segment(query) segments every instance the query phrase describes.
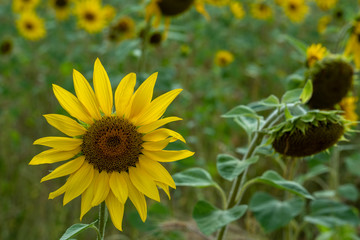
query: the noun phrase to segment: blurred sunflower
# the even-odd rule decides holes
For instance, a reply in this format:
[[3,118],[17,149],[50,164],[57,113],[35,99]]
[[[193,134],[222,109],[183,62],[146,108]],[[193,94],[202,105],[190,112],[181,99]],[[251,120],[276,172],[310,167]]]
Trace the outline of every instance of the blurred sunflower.
[[62,20],[63,20],[67,19],[70,14],[71,10],[71,1],[73,0],[51,0],[50,2],[51,6],[55,11],[55,15],[57,19]]
[[[339,103],[341,110],[345,111],[344,112],[343,115],[345,119],[356,122],[358,120],[358,116],[356,112],[356,104],[359,98],[351,96],[350,97],[346,97],[342,99],[343,100]],[[356,123],[352,124],[355,125],[356,125]]]
[[131,18],[127,16],[123,16],[125,17],[121,17],[117,22],[116,20],[115,24],[110,27],[109,38],[110,40],[115,41],[120,41],[124,39],[128,39],[133,37],[134,36],[135,28],[135,23],[132,18]]
[[232,53],[228,51],[224,50],[218,50],[216,54],[214,59],[214,63],[218,66],[220,67],[224,67],[228,65],[234,61],[234,57]]
[[32,11],[27,11],[22,13],[21,13],[19,18],[16,21],[16,23],[18,30],[23,37],[30,40],[34,41],[38,40],[42,38],[46,35],[46,30],[44,26],[44,20],[39,17]]
[[352,28],[351,29],[351,34],[346,45],[346,47],[344,53],[345,56],[351,56],[352,54],[355,64],[356,68],[359,69],[360,67],[360,20],[356,20],[358,21],[355,21]]
[[11,54],[11,53],[13,49],[13,41],[10,40],[10,39],[7,39],[3,40],[0,44],[0,51],[1,55],[7,55]]
[[108,21],[106,13],[101,5],[101,2],[98,0],[80,0],[75,2],[75,15],[77,16],[78,20],[78,26],[83,29],[90,33],[96,33],[101,31],[106,25]]
[[273,12],[271,8],[267,3],[263,2],[259,2],[255,3],[252,3],[251,6],[251,13],[254,18],[264,20],[268,19],[272,17]]
[[327,51],[325,47],[324,47],[320,44],[313,44],[307,48],[306,53],[306,66],[308,67],[312,67],[314,63],[320,60],[323,59]]
[[149,38],[149,43],[154,46],[157,46],[161,44],[166,37],[167,36],[162,33],[157,31],[157,32],[152,33]]
[[95,62],[93,79],[95,92],[82,74],[74,70],[73,74],[75,90],[77,97],[59,86],[53,85],[54,93],[60,104],[76,121],[69,117],[57,114],[50,114],[44,115],[49,124],[71,137],[46,137],[36,140],[33,144],[46,146],[52,148],[37,155],[31,160],[30,165],[46,164],[69,160],[41,179],[41,182],[65,176],[70,175],[63,186],[49,195],[50,200],[64,193],[63,205],[81,195],[81,210],[80,219],[93,207],[105,201],[113,223],[117,229],[122,230],[122,221],[125,202],[129,198],[136,208],[142,220],[145,221],[147,216],[147,207],[144,195],[160,202],[158,187],[162,188],[170,198],[169,187],[176,188],[175,184],[171,176],[159,162],[170,162],[180,160],[195,154],[187,150],[163,150],[169,143],[178,140],[185,141],[180,134],[172,130],[160,127],[170,122],[181,120],[177,117],[161,118],[169,105],[183,89],[176,89],[166,93],[152,100],[157,73],[153,74],[141,84],[134,94],[136,75],[131,73],[124,77],[119,84],[115,92],[115,112],[113,112],[113,95],[110,81],[106,72],[98,58]]
[[28,11],[32,10],[39,4],[40,0],[13,0],[12,4],[12,8],[15,13],[19,13],[24,11]]
[[338,1],[339,0],[315,0],[317,5],[318,5],[319,8],[326,11],[327,10],[331,9],[335,7]]
[[303,21],[305,17],[309,10],[309,8],[305,1],[303,0],[286,0],[284,4],[282,6],[286,16],[293,22],[299,23]]
[[110,5],[105,5],[103,8],[104,14],[107,21],[107,22],[111,22],[114,18],[116,15],[116,11],[114,7]]
[[320,34],[324,33],[327,27],[327,26],[331,21],[331,16],[326,15],[326,16],[321,17],[318,22],[317,29],[317,30]]
[[245,12],[243,6],[240,2],[235,1],[231,1],[229,5],[230,9],[233,14],[237,19],[241,19],[245,16]]
[[230,2],[230,0],[206,0],[206,3],[212,5],[217,6],[219,7],[228,5]]

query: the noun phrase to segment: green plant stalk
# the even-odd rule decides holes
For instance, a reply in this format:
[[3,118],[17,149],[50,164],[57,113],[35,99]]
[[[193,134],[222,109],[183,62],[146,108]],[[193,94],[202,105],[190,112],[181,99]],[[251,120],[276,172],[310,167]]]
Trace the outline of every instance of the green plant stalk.
[[141,50],[141,55],[138,63],[138,67],[137,72],[140,73],[144,70],[146,59],[146,52],[148,44],[149,37],[148,36],[149,31],[150,33],[151,23],[151,19],[148,20],[150,21],[147,21],[145,28],[143,32],[143,36]]
[[104,201],[100,204],[99,209],[99,229],[98,240],[102,240],[104,239],[105,231],[105,227],[107,222],[108,216],[107,210],[106,208],[105,201]]
[[336,191],[339,185],[339,164],[340,152],[338,148],[334,148],[334,150],[332,156],[330,160],[330,165],[331,169],[330,170],[329,185],[331,190],[335,190]]
[[[266,120],[260,131],[255,134],[246,153],[243,157],[243,161],[251,157],[252,157],[255,152],[256,148],[261,142],[265,134],[260,132],[262,131],[261,130],[266,128],[277,122],[282,116],[282,114],[280,114],[281,110],[279,109],[275,109],[269,116]],[[237,177],[233,183],[232,188],[229,194],[228,202],[226,210],[227,209],[229,209],[238,204],[241,200],[242,194],[245,191],[241,191],[242,188],[245,182],[248,169],[247,167],[241,177],[239,176]],[[227,225],[220,229],[217,236],[217,240],[222,240],[225,238],[227,227]]]
[[223,189],[217,184],[214,185],[214,186],[219,192],[221,197],[223,208],[226,208],[227,206],[227,200],[226,195]]

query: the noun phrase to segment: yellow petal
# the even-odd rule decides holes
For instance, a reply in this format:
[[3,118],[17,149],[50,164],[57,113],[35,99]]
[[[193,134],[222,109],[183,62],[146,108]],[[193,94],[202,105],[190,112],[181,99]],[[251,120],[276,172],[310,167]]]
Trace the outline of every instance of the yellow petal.
[[107,208],[108,208],[111,219],[114,225],[118,230],[122,231],[122,223],[124,211],[124,204],[119,201],[118,200],[111,191],[110,191],[105,201]]
[[91,205],[94,194],[94,181],[95,175],[97,172],[98,171],[94,171],[94,177],[92,181],[88,187],[81,196],[81,208],[80,221],[81,221],[83,217],[92,207],[92,205]]
[[178,133],[172,130],[164,128],[159,128],[161,129],[158,129],[146,134],[142,137],[143,141],[158,141],[163,140],[169,137],[172,137],[171,142],[178,140],[182,141],[182,142],[186,143],[185,139]]
[[77,96],[79,100],[87,110],[91,116],[93,118],[97,120],[101,119],[101,115],[99,109],[99,104],[97,101],[97,99],[93,90],[88,82],[82,74],[74,69],[73,72],[73,79],[75,91]]
[[174,181],[171,176],[168,172],[161,164],[156,161],[149,159],[142,155],[140,155],[139,160],[139,166],[140,168],[145,170],[154,180],[164,183],[175,189],[176,189],[176,186]]
[[136,188],[150,198],[151,198],[157,201],[160,201],[160,198],[158,190],[155,183],[154,182],[150,175],[148,174],[142,169],[135,167],[129,167],[129,176],[131,181]]
[[109,176],[107,172],[106,171],[102,171],[97,177],[95,180],[94,191],[94,196],[92,202],[92,206],[96,206],[105,200],[110,191],[109,180]]
[[156,151],[152,151],[142,150],[142,153],[148,158],[156,161],[163,162],[171,162],[187,158],[193,155],[195,153],[187,150],[168,150]]
[[68,182],[65,183],[65,184],[55,191],[50,193],[48,199],[53,199],[58,196],[64,193],[66,190],[68,186]]
[[72,116],[88,124],[92,124],[93,122],[92,117],[91,119],[90,115],[78,99],[71,93],[57,85],[53,84],[53,90],[56,97],[62,107]]
[[112,171],[110,178],[109,183],[111,190],[116,197],[121,203],[125,204],[126,201],[128,197],[128,190],[127,183],[124,176],[127,173],[123,172],[120,173],[115,171],[113,173]]
[[126,180],[128,188],[129,196],[130,200],[131,200],[138,212],[143,222],[145,222],[145,221],[147,217],[147,208],[146,201],[144,195],[144,194],[137,190],[135,186],[132,183],[127,173],[124,176]]
[[137,129],[138,132],[143,133],[148,133],[168,123],[181,120],[183,119],[176,117],[168,117],[156,121],[152,123],[145,125],[142,126]]
[[163,149],[168,145],[171,140],[169,137],[168,139],[160,140],[162,141],[152,142],[144,142],[142,145],[142,146],[145,150],[154,151],[159,151]]
[[49,164],[67,160],[73,157],[78,154],[81,150],[81,148],[79,147],[75,149],[70,151],[63,151],[55,149],[50,149],[42,152],[33,157],[29,164],[30,165]]
[[112,112],[113,104],[113,97],[111,85],[109,78],[103,66],[98,58],[97,58],[95,62],[94,69],[93,78],[93,82],[96,96],[98,100],[100,106],[103,112],[106,116],[110,116]]
[[132,121],[136,126],[145,125],[153,122],[157,120],[163,115],[167,108],[176,97],[183,90],[181,89],[176,89],[171,91],[170,91],[160,96],[155,99],[150,103],[149,107],[145,108],[139,115],[132,120]]
[[41,179],[41,182],[56,178],[68,175],[78,170],[84,162],[85,158],[84,156],[81,156],[64,164],[58,167],[53,171],[49,174]]
[[131,107],[131,112],[129,118],[132,118],[139,114],[142,110],[147,108],[149,106],[152,99],[153,94],[153,90],[156,80],[158,73],[156,73],[158,72],[154,73],[145,80],[139,87],[136,91],[133,96]]
[[83,141],[82,139],[78,139],[65,137],[45,137],[38,139],[32,144],[37,145],[41,145],[51,147],[55,149],[65,151],[69,151],[73,150],[77,148],[81,145]]
[[77,136],[85,134],[87,130],[77,122],[74,120],[66,116],[58,114],[45,114],[47,115],[43,115],[46,119],[48,123],[60,131],[69,136]]
[[163,189],[163,190],[167,195],[170,201],[171,198],[169,190],[169,186],[161,182],[159,182],[155,181],[156,185]]
[[136,74],[134,73],[130,73],[124,77],[120,82],[115,92],[115,102],[116,114],[119,116],[123,116],[132,96],[136,82]]
[[78,170],[68,178],[67,183],[68,181],[68,186],[64,196],[63,202],[63,206],[75,198],[82,194],[92,181],[94,173],[93,165],[88,164],[86,160],[82,166],[81,166],[79,170]]

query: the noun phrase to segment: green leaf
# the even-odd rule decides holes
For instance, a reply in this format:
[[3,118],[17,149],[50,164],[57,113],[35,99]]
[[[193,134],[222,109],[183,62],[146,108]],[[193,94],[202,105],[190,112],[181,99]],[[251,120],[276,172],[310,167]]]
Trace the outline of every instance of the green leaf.
[[311,168],[306,174],[300,176],[295,180],[300,184],[301,184],[308,180],[313,178],[324,173],[325,173],[329,172],[329,168],[327,166],[320,164],[316,166]]
[[285,106],[285,108],[284,112],[286,120],[288,120],[292,118],[293,118],[293,117],[289,110],[287,106]]
[[177,186],[185,186],[198,187],[202,187],[215,186],[216,184],[212,179],[211,175],[205,170],[201,168],[192,168],[186,170],[182,172],[177,173],[173,175],[173,178]]
[[259,121],[256,119],[244,116],[238,116],[240,117],[236,117],[234,121],[246,132],[248,136],[251,136],[253,132],[257,130]]
[[193,213],[193,217],[195,220],[201,232],[207,235],[209,235],[224,226],[242,217],[247,209],[247,205],[239,205],[227,210],[221,210],[215,207],[209,203],[205,201],[199,201],[195,206]]
[[263,192],[256,192],[252,197],[250,201],[249,209],[253,212],[255,217],[257,220],[265,230],[266,232],[270,232],[275,230],[286,225],[303,210],[305,203],[301,198],[295,198],[285,201],[280,201],[268,194]]
[[313,91],[313,87],[312,82],[311,80],[308,80],[300,96],[300,99],[303,104],[307,103],[310,99],[312,95]]
[[282,98],[281,102],[284,103],[293,103],[299,101],[300,99],[301,94],[303,90],[299,88],[297,89],[290,90],[286,92],[285,93],[282,97]]
[[337,190],[338,194],[342,197],[346,199],[354,202],[358,200],[359,196],[359,192],[357,188],[354,184],[348,183],[350,184],[345,184],[340,186]]
[[256,163],[258,160],[258,156],[255,156],[251,158],[242,161],[230,155],[226,154],[219,154],[217,158],[217,168],[220,175],[227,180],[231,181],[243,172],[246,168],[252,164]]
[[295,38],[288,35],[284,35],[285,40],[290,44],[301,54],[305,57],[306,55],[306,51],[308,46],[303,42]]
[[60,240],[68,240],[82,232],[89,228],[94,228],[97,221],[97,220],[92,223],[88,224],[75,224],[68,228],[65,233],[61,236]]
[[228,112],[226,114],[222,115],[222,117],[227,118],[234,118],[240,116],[245,116],[257,118],[258,117],[255,111],[249,107],[244,105],[239,105],[232,109]]
[[360,164],[359,157],[360,159],[360,154],[354,154],[353,156],[346,158],[345,162],[346,164],[347,170],[352,174],[356,176],[360,176]]
[[302,186],[296,182],[286,180],[280,176],[277,172],[270,170],[266,172],[256,180],[259,182],[261,182],[272,186],[281,189],[291,192],[295,194],[306,198],[313,199],[312,195]]

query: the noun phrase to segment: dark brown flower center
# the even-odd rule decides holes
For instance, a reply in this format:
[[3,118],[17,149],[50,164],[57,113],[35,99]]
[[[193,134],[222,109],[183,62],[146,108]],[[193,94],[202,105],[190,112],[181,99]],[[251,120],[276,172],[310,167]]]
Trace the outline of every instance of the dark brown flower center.
[[124,21],[119,21],[116,26],[115,25],[117,31],[124,33],[128,31],[129,30],[129,26],[128,22]]
[[11,52],[12,48],[12,42],[8,40],[5,40],[5,41],[1,43],[0,48],[0,52],[3,54],[7,54]]
[[268,7],[265,3],[261,3],[259,6],[259,10],[262,11],[266,11]]
[[128,167],[133,166],[138,162],[139,155],[141,154],[142,144],[142,134],[137,131],[135,126],[126,120],[115,116],[103,117],[101,120],[97,121],[91,126],[83,137],[83,143],[81,147],[86,160],[96,168],[100,172],[104,170],[110,173],[114,171],[120,172],[124,171],[128,171]]
[[91,22],[95,21],[96,17],[96,15],[94,13],[90,12],[85,12],[84,17],[87,21]]
[[290,3],[289,5],[289,9],[292,11],[296,11],[297,9],[297,8],[296,4]]
[[27,22],[25,23],[25,27],[27,30],[31,30],[30,31],[34,29],[34,27],[33,23],[29,22]]
[[55,3],[56,7],[61,8],[65,8],[68,4],[68,0],[55,0]]

